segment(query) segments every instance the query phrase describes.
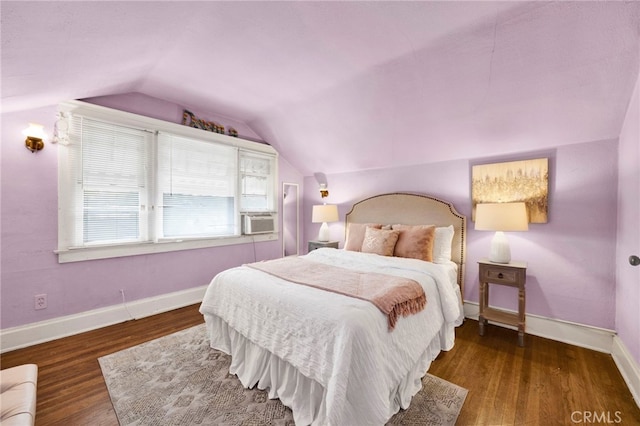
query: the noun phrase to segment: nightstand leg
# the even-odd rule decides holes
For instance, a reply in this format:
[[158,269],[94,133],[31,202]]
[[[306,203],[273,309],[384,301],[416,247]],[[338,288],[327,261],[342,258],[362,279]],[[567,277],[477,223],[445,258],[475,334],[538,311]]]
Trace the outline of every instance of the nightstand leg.
[[519,312],[518,335],[518,340],[519,346],[524,346],[525,319],[525,289],[523,283],[519,288]]
[[484,335],[486,321],[484,317],[484,310],[487,304],[488,296],[487,291],[488,293],[488,287],[486,283],[480,282],[480,295],[479,318],[479,335],[482,336]]

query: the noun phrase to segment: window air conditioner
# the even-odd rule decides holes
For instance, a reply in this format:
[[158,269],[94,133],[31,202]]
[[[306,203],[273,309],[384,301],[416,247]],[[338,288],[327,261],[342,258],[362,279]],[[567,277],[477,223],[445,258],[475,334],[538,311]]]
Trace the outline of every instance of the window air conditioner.
[[248,214],[243,216],[242,227],[243,225],[242,233],[246,235],[266,233],[270,233],[275,232],[275,217],[271,214]]

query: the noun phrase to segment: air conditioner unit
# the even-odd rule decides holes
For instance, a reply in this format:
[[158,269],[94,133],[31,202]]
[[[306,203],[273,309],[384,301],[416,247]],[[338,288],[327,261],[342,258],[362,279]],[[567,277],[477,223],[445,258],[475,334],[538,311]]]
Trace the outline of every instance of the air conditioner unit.
[[242,227],[242,233],[246,235],[266,233],[271,233],[275,232],[275,217],[271,214],[248,214],[243,216]]

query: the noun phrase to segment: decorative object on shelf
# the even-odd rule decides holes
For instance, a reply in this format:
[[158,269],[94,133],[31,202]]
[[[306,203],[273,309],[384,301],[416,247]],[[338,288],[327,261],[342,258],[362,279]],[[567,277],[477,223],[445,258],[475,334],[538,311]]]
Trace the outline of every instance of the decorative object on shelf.
[[526,207],[524,203],[485,203],[476,205],[476,213],[475,230],[481,230],[496,231],[491,243],[491,248],[489,260],[496,263],[509,263],[511,259],[510,247],[504,231],[524,231],[528,230],[528,220]]
[[[207,121],[203,119],[198,118],[191,112],[187,110],[183,110],[183,117],[182,124],[187,126],[212,132],[221,134],[225,134],[225,127],[219,124],[212,121]],[[237,137],[237,131],[233,130],[236,135],[232,135]]]
[[43,140],[46,136],[42,125],[34,123],[29,123],[29,128],[24,129],[22,133],[26,136],[25,145],[27,149],[34,153],[44,148],[44,144]]
[[330,222],[335,222],[339,220],[338,210],[336,205],[330,205],[325,204],[321,205],[314,205],[312,211],[312,223],[322,223],[319,233],[318,237],[318,241],[324,242],[329,241],[330,237],[329,230],[327,223]]
[[476,206],[482,203],[503,203],[524,202],[527,207],[530,223],[547,223],[548,209],[548,182],[549,178],[547,158],[534,159],[490,164],[476,165],[472,167],[472,220],[475,220]]
[[232,127],[229,127],[228,130],[228,135],[234,137],[238,137],[238,133],[236,129]]

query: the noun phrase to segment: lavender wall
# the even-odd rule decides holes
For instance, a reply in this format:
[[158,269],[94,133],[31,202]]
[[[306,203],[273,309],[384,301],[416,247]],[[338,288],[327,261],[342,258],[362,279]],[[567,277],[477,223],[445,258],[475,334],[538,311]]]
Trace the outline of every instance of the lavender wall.
[[619,141],[619,177],[618,194],[619,200],[616,261],[616,331],[636,361],[640,366],[640,266],[631,266],[627,259],[631,254],[640,256],[640,104],[640,77],[639,77],[631,100]]
[[[417,165],[410,167],[373,170],[326,176],[331,193],[326,202],[338,204],[342,219],[354,202],[376,194],[399,191],[423,193],[451,201],[460,212],[470,217],[470,168],[474,164],[530,158],[548,157],[550,162],[549,222],[545,224],[532,224],[529,231],[509,235],[514,260],[528,261],[527,313],[610,329],[614,329],[615,309],[615,265],[614,260],[616,233],[617,139],[564,146],[541,152],[524,152],[515,156],[472,159]],[[478,301],[477,261],[488,254],[492,233],[473,230],[473,222],[468,219],[467,262],[465,289],[465,300]],[[311,205],[321,202],[317,183],[312,176],[305,179],[305,192],[303,221],[306,227],[305,240],[315,239],[319,226],[310,223]],[[517,310],[517,296],[510,288],[496,288],[492,293],[492,304],[509,309]],[[344,223],[334,223],[329,226],[333,239],[344,240]]]
[[[21,132],[29,122],[42,123],[51,135],[56,113],[56,106],[41,109],[2,114],[1,175],[1,305],[0,328],[7,328],[115,305],[121,303],[120,289],[124,289],[128,300],[136,300],[205,285],[219,271],[254,260],[254,247],[248,244],[101,260],[59,264],[53,251],[57,246],[57,147],[47,142],[44,150],[34,154],[25,149]],[[182,107],[142,96],[127,95],[101,100],[103,104],[121,105],[130,111],[176,122],[181,118]],[[279,257],[282,249],[280,240],[255,244],[255,256],[258,260]],[[279,168],[281,181],[302,183],[302,176],[286,160],[280,159]],[[34,294],[48,294],[48,309],[34,311]],[[246,135],[251,130],[234,123],[241,134]],[[229,120],[219,119],[222,124],[232,124]],[[205,113],[193,111],[205,118]]]
[[[633,282],[619,283],[617,292],[629,292],[629,298],[618,296],[619,311],[615,314],[616,231],[618,163],[616,139],[564,146],[540,152],[527,152],[507,157],[476,158],[403,167],[327,175],[330,193],[329,199],[321,200],[314,177],[303,178],[284,158],[280,162],[280,181],[301,183],[303,240],[301,246],[306,251],[306,241],[316,238],[318,226],[311,223],[311,206],[322,201],[338,204],[342,218],[354,202],[375,194],[398,191],[426,193],[452,201],[461,213],[470,216],[469,177],[472,164],[528,158],[546,157],[550,158],[550,201],[549,224],[533,224],[529,232],[510,234],[513,257],[529,262],[527,309],[529,313],[611,329],[618,326],[621,336],[637,357],[638,295]],[[48,142],[44,151],[34,154],[23,148],[21,131],[29,121],[41,122],[51,134],[56,107],[2,114],[1,185],[1,329],[119,304],[119,289],[124,289],[130,301],[204,285],[219,271],[253,259],[253,246],[242,245],[64,264],[58,264],[54,251],[57,241],[57,149]],[[91,100],[97,103],[172,121],[180,121],[182,107],[140,95],[131,94]],[[490,233],[473,231],[473,224],[469,222],[466,288],[465,300],[478,301],[476,261],[487,254],[491,237]],[[638,149],[637,113],[630,112],[626,127],[628,134],[621,139],[621,149]],[[257,259],[278,257],[281,252],[281,241],[256,244]],[[495,289],[491,301],[504,308],[516,309],[515,298],[509,289]],[[47,292],[49,300],[48,310],[33,310],[33,295]],[[638,164],[630,164],[620,171],[621,184],[631,188],[625,170],[637,173]],[[329,225],[333,238],[343,240],[344,230],[341,222]],[[251,130],[235,123],[242,135],[253,137]],[[193,110],[202,117],[216,119],[215,115]],[[637,221],[637,212],[626,210],[626,214]],[[231,120],[218,119],[224,124],[232,124]]]

